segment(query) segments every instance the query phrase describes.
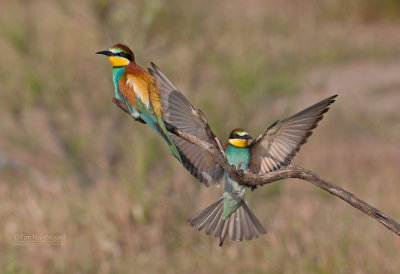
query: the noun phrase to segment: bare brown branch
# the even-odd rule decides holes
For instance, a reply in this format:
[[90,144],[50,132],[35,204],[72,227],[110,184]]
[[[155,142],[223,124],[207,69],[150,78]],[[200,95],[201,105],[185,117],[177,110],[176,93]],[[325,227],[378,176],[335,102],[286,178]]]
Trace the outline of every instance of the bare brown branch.
[[143,124],[145,124],[145,121],[140,118],[137,118],[133,116],[129,110],[127,105],[123,102],[120,100],[116,98],[112,98],[112,102],[121,109],[132,117],[134,120]]
[[[198,146],[209,153],[213,158],[215,162],[219,165],[236,180],[239,184],[249,186],[255,186],[268,184],[281,179],[296,178],[309,182],[330,193],[340,198],[350,205],[375,219],[399,236],[400,236],[400,224],[380,211],[357,197],[353,194],[340,187],[326,181],[313,172],[304,168],[290,165],[290,166],[283,167],[278,170],[262,175],[254,174],[246,171],[238,170],[227,162],[225,155],[220,149],[209,143],[201,140],[195,136],[186,133],[176,128],[171,125],[167,124],[168,131]],[[130,113],[126,105],[118,99],[113,98],[113,102],[119,107],[129,114]],[[130,115],[132,117],[137,121],[144,123],[143,120],[139,120]]]

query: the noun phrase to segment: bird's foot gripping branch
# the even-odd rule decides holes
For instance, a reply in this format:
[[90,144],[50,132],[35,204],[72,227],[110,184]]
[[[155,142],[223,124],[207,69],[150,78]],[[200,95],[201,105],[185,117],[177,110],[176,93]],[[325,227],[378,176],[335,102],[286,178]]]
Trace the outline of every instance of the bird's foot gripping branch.
[[[301,167],[291,165],[282,167],[279,169],[262,175],[258,175],[247,171],[239,170],[229,164],[227,161],[223,151],[212,144],[204,141],[195,136],[186,133],[171,125],[167,124],[167,128],[170,133],[174,134],[187,141],[199,147],[210,155],[211,155],[215,162],[227,172],[234,179],[241,185],[251,187],[260,186],[274,182],[281,179],[296,178],[306,181],[315,185],[331,194],[336,196],[343,200],[350,205],[375,219],[400,237],[400,224],[382,212],[357,197],[353,194],[340,187],[326,181],[315,173],[311,171]],[[131,115],[127,106],[121,101],[113,97],[113,103],[127,113],[138,122],[143,122]]]

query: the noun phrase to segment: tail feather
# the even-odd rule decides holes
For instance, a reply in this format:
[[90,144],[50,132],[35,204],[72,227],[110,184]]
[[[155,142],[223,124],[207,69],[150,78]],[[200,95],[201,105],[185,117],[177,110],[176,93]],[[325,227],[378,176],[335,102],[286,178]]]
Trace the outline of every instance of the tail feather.
[[257,218],[249,208],[248,209],[247,203],[243,203],[242,207],[244,208],[244,212],[245,210],[248,214],[246,216],[248,220],[247,221],[248,224],[251,223],[255,225],[251,226],[250,226],[253,231],[253,228],[256,234],[257,232],[258,236],[260,236],[266,233],[265,229],[264,228]]
[[[216,238],[221,237],[219,236],[224,234],[226,233],[222,233],[225,228],[226,230],[225,223],[226,225],[226,221],[217,221],[217,224],[215,229],[212,234],[212,236]],[[222,219],[222,216],[221,217]]]
[[245,240],[251,240],[251,230],[250,228],[244,212],[244,210],[240,210],[239,215],[241,220],[246,220],[243,223],[243,235]]
[[165,126],[164,121],[161,119],[162,118],[157,116],[158,120],[159,131],[165,141],[166,142],[171,153],[182,163],[182,160],[179,152],[168,132]]
[[223,197],[202,211],[188,219],[191,226],[195,227],[196,229],[200,231],[205,228],[205,234],[211,234],[212,236],[220,239],[220,245],[221,247],[226,237],[227,238],[232,241],[250,240],[255,237],[257,238],[266,233],[266,231],[256,217],[250,210],[245,201],[242,202],[238,209],[225,220],[222,219],[223,213],[224,202]]
[[213,222],[209,219],[214,220],[215,217],[220,215],[222,216],[223,203],[220,203],[221,199],[223,202],[223,198],[221,198],[213,204],[197,214],[193,216],[189,219],[190,225],[195,226],[198,230],[202,230],[205,227],[212,223]]
[[161,117],[155,116],[154,115],[152,119],[149,115],[141,114],[140,117],[154,130],[159,134],[166,143],[171,153],[172,154],[181,162],[183,161],[182,160],[177,148],[176,147],[169,134]]
[[208,220],[210,220],[209,224],[204,232],[208,235],[212,233],[215,229],[218,223],[219,217],[220,219],[221,214],[223,214],[223,203],[221,203],[221,204],[218,208],[218,212],[217,210],[213,217]]

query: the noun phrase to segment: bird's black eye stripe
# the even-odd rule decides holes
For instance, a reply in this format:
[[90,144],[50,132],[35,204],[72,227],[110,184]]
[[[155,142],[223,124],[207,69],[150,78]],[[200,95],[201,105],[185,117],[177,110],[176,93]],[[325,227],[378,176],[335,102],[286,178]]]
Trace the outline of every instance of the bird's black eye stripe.
[[132,61],[132,59],[130,55],[124,52],[120,52],[115,55],[122,57],[123,57],[131,61]]

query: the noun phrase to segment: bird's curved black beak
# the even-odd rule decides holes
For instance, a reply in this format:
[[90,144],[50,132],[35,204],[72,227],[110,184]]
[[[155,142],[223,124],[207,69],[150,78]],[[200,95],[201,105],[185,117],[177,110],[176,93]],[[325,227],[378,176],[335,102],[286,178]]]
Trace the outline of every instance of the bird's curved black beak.
[[113,56],[113,52],[112,52],[108,50],[104,51],[100,51],[95,53],[98,54],[100,54],[108,56]]
[[248,134],[246,134],[240,137],[243,139],[255,139],[253,137]]

